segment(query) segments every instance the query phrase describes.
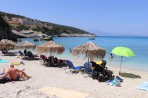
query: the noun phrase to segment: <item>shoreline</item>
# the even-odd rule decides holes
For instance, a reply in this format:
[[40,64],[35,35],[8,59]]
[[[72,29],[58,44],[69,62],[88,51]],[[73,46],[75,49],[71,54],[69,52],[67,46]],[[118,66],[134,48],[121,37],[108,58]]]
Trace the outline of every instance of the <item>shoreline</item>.
[[[73,62],[75,66],[76,65],[82,65],[87,61],[89,60],[86,58],[80,57],[78,62],[77,57],[78,56],[74,56],[70,54],[63,54],[61,55],[54,55],[60,58],[61,59],[66,59],[64,58],[75,61]],[[148,68],[147,70],[139,69],[138,67],[134,66],[136,68],[130,67],[131,64],[135,64],[131,62],[124,62],[123,60],[122,67],[123,69],[135,71],[146,72],[148,72]],[[107,61],[107,62],[106,66],[108,67],[109,66],[117,68],[121,67],[120,66],[120,62],[113,62],[109,60],[111,59],[103,59]],[[94,60],[95,62],[100,60],[98,59],[99,60]],[[138,63],[137,65],[139,65]],[[129,65],[126,65],[127,64]],[[125,65],[127,66],[124,66]]]
[[[147,65],[148,63],[146,57],[147,59],[147,54],[146,49],[147,51],[147,44],[146,46],[147,40],[145,39],[140,39],[142,40],[138,43],[142,42],[142,45],[135,46],[133,42],[135,41],[136,42],[137,37],[133,39],[134,38],[125,37],[120,39],[122,40],[121,44],[121,45],[128,46],[132,49],[133,47],[133,51],[135,51],[136,56],[134,57],[127,58],[125,57],[123,61],[123,67],[131,69],[144,71],[148,71],[148,67]],[[73,37],[75,38],[71,37],[68,37],[68,39],[64,37],[60,37],[62,38],[54,38],[54,41],[58,43],[59,43],[65,47],[65,52],[61,55],[63,55],[70,57],[68,52],[69,48],[73,49],[74,47],[86,42],[89,41],[88,38],[83,38],[77,37],[79,38]],[[106,51],[106,55],[104,59],[109,62],[109,51],[111,51],[111,50],[114,46],[118,46],[118,44],[117,44],[112,43],[118,41],[118,40],[121,36],[116,38],[108,37],[103,37],[103,38],[101,37],[97,38],[94,40],[91,41],[105,48],[107,52]],[[117,63],[113,65],[117,65],[117,68],[120,64],[120,60],[121,58],[115,55],[114,56],[114,62]],[[130,41],[129,44],[122,43],[125,39],[128,39]],[[40,44],[45,43],[40,41],[39,43],[35,42],[35,44],[39,45]],[[103,42],[106,42],[108,40],[112,42],[110,44],[106,43]],[[34,43],[34,41],[32,39],[26,39],[29,40],[29,41]],[[68,42],[71,41],[76,41],[72,43],[70,43]],[[143,45],[144,44],[144,47],[146,48],[140,48],[143,47]],[[77,41],[78,40],[80,41]]]

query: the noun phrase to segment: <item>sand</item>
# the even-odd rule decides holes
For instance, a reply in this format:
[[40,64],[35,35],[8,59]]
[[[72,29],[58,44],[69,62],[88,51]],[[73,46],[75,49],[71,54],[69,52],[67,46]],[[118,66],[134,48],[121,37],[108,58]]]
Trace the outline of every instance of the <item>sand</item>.
[[64,89],[52,87],[45,87],[39,90],[40,91],[48,95],[53,95],[58,96],[64,98],[84,98],[88,96],[90,94],[86,93],[80,92],[77,91]]
[[[0,58],[9,61],[9,63],[0,63],[0,69],[1,71],[4,67],[6,71],[9,67],[10,63],[23,61],[26,65],[15,66],[16,68],[21,69],[25,68],[25,72],[33,78],[30,79],[25,81],[11,82],[3,84],[0,84],[0,98],[148,98],[148,92],[146,91],[141,90],[137,89],[137,87],[140,83],[148,81],[148,72],[137,71],[137,70],[122,69],[122,71],[127,72],[133,73],[141,76],[141,78],[140,79],[136,79],[124,78],[122,77],[124,80],[120,87],[109,85],[103,82],[99,82],[89,77],[85,78],[83,76],[81,73],[74,74],[66,73],[64,69],[65,68],[61,68],[45,67],[46,66],[40,64],[40,60],[36,60],[32,61],[22,60],[21,58],[17,58],[14,56],[2,56],[0,53]],[[111,66],[109,65],[111,64],[107,63],[107,67],[114,72],[115,75],[118,75],[119,69],[119,68]],[[76,64],[83,65],[83,61],[79,62],[73,59],[70,60],[74,62],[74,64]]]

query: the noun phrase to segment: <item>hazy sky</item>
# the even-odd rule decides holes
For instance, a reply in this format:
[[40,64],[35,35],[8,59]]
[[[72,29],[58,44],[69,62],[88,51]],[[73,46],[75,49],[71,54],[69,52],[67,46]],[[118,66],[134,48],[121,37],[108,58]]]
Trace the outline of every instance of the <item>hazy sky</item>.
[[67,25],[79,28],[84,30],[93,31],[90,33],[97,33],[98,30],[98,36],[99,35],[99,31],[103,31],[107,33],[108,34],[109,33],[113,35],[135,35],[148,36],[148,0],[1,0],[0,3],[0,11],[22,15],[31,18],[55,23],[65,25]]

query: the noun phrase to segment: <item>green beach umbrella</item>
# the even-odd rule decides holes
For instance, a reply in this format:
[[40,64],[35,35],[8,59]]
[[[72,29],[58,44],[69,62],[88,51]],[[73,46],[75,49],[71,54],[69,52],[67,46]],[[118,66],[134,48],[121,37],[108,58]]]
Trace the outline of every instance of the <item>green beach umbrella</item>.
[[121,72],[121,68],[122,60],[123,57],[128,57],[135,56],[134,52],[129,48],[125,47],[114,47],[116,48],[112,49],[111,53],[118,55],[116,56],[121,56],[121,62],[120,67],[120,71],[119,74]]

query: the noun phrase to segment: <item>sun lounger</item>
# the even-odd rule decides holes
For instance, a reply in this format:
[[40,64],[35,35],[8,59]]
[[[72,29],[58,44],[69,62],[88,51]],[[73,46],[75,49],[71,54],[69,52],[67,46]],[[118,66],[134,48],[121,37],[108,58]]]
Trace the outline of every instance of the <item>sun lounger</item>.
[[92,65],[92,64],[88,62],[87,61],[84,65],[84,68],[82,69],[83,73],[83,76],[86,77],[90,76],[91,78],[92,72],[92,67],[91,69]]
[[[66,60],[67,66],[65,70],[67,69],[71,69],[70,70],[71,73],[75,73],[79,72],[83,67],[84,69],[84,66],[74,66],[72,62],[70,60]],[[67,72],[67,71],[66,70],[66,72]]]
[[22,58],[24,60],[40,60],[39,56],[35,55],[30,51],[28,51],[27,54],[28,55]]
[[16,56],[18,55],[14,52],[6,52],[2,51],[2,54],[5,56]]
[[24,56],[23,52],[19,50],[19,52],[18,52],[21,57]]
[[18,55],[14,52],[10,52],[5,48],[3,49],[2,50],[2,54],[5,56],[15,56]]
[[41,54],[40,57],[41,59],[40,64],[42,65],[46,65],[47,67],[48,62],[46,61],[47,57],[46,56]]

